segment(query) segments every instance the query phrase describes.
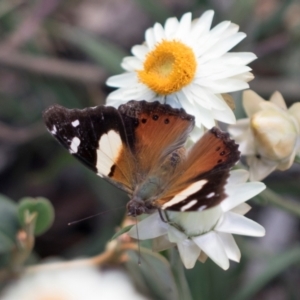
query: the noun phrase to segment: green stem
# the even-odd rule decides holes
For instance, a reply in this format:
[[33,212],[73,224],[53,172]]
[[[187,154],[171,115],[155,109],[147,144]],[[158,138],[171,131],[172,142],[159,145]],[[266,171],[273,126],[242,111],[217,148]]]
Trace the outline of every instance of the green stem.
[[296,155],[294,161],[296,163],[300,164],[300,156]]
[[277,194],[273,191],[268,188],[256,197],[260,200],[259,203],[269,203],[272,205],[282,209],[299,217],[300,217],[300,206],[298,203],[285,199],[284,200]]

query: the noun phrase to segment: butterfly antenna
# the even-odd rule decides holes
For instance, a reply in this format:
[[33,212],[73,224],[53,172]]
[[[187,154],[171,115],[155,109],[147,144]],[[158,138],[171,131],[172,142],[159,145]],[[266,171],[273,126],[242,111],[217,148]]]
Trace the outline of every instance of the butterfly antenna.
[[120,209],[125,208],[125,206],[120,206],[122,207],[119,207],[112,209],[104,211],[101,212],[91,216],[78,220],[71,222],[68,223],[68,226],[73,225],[86,220],[89,219],[93,218],[100,215],[113,211]]
[[141,263],[141,256],[140,243],[139,234],[138,227],[138,223],[137,216],[135,216],[136,228],[137,237],[138,241],[137,239],[138,247],[138,264],[140,267]]

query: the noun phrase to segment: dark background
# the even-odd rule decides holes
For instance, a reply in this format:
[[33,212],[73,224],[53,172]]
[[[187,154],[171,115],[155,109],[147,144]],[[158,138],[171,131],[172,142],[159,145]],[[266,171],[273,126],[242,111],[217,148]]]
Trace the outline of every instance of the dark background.
[[[43,110],[56,102],[69,108],[81,108],[105,103],[106,95],[112,90],[104,85],[107,77],[121,72],[120,63],[123,56],[129,55],[132,46],[143,42],[144,31],[156,22],[164,22],[167,17],[174,16],[180,17],[185,11],[192,11],[194,19],[207,9],[215,9],[214,25],[224,20],[229,20],[240,25],[240,31],[247,33],[247,37],[234,51],[254,52],[259,58],[251,64],[256,79],[250,83],[251,88],[266,99],[276,90],[280,91],[289,106],[300,99],[300,1],[262,0],[258,1],[210,0],[166,0],[162,1],[132,0],[64,0],[0,0],[0,192],[16,201],[25,196],[44,196],[53,203],[56,215],[54,224],[48,232],[37,238],[35,250],[37,257],[46,258],[57,256],[69,258],[99,254],[124,217],[127,196],[98,177],[81,165],[47,133],[41,118]],[[205,295],[203,299],[217,299],[232,292],[230,287],[247,289],[259,274],[263,274],[260,292],[252,299],[299,299],[299,265],[300,257],[298,245],[299,237],[299,186],[300,168],[296,165],[286,172],[277,171],[266,179],[265,183],[277,193],[281,202],[255,200],[249,202],[254,208],[248,215],[267,229],[266,237],[251,239],[237,236],[237,241],[242,251],[242,262],[238,265],[231,262],[231,269],[225,272],[209,262],[204,265],[197,264],[196,269],[186,272],[194,294]],[[241,93],[234,93],[237,118],[244,117],[241,101]],[[97,217],[69,226],[68,222],[78,220],[104,211],[108,211]],[[195,282],[201,274],[207,279],[201,286]],[[292,209],[285,208],[284,202],[292,203]],[[280,260],[286,259],[282,265],[275,265]],[[279,268],[268,270],[271,265]]]

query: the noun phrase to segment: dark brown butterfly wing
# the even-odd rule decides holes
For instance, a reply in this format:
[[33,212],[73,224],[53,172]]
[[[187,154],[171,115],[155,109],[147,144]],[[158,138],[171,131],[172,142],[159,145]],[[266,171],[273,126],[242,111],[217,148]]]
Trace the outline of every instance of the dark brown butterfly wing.
[[171,180],[170,184],[161,198],[155,202],[156,206],[166,209],[178,211],[194,211],[201,210],[212,207],[220,203],[226,197],[224,189],[229,173],[231,167],[239,160],[240,154],[238,150],[238,145],[228,137],[230,136],[215,127],[204,134],[204,136],[195,144],[177,169],[175,174]]
[[49,132],[72,154],[100,176],[105,178],[120,188],[131,194],[135,187],[163,162],[167,156],[181,148],[194,125],[194,118],[181,110],[172,108],[168,105],[163,105],[157,102],[149,103],[145,101],[130,101],[117,109],[113,107],[99,106],[82,110],[76,109],[67,109],[58,105],[53,106],[44,112],[44,119]]

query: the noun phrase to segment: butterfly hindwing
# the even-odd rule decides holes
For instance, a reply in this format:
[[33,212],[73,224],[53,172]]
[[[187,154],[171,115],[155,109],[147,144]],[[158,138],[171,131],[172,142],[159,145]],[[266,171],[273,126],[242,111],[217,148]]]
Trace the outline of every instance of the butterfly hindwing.
[[194,211],[201,210],[212,207],[220,203],[226,196],[224,188],[229,174],[230,168],[239,160],[240,154],[238,150],[238,145],[228,137],[230,136],[215,127],[206,132],[202,138],[190,149],[185,159],[181,164],[178,171],[172,179],[168,188],[162,198],[156,201],[156,205],[164,209],[179,211]]

